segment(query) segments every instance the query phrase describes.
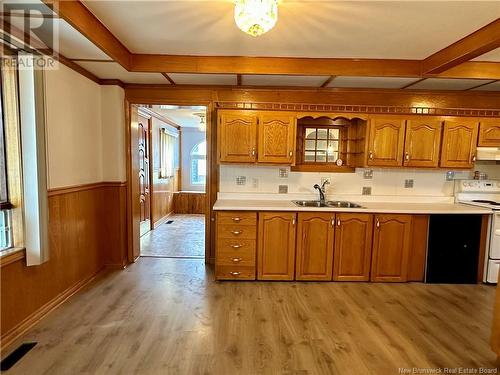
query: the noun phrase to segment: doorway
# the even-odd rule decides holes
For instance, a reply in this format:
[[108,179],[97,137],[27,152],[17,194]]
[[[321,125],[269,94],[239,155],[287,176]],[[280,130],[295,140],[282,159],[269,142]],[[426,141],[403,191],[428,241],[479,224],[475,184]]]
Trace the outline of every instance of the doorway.
[[[150,257],[205,258],[206,248],[206,237],[205,224],[207,220],[206,202],[207,198],[206,190],[208,173],[207,162],[207,106],[188,106],[156,104],[150,105],[131,106],[131,133],[138,132],[131,135],[131,146],[133,150],[135,137],[137,141],[137,154],[135,160],[133,151],[131,155],[131,180],[138,188],[139,205],[138,209],[139,233],[132,234],[139,237],[138,242],[134,237],[132,242],[137,246],[136,255]],[[137,128],[133,126],[134,113],[137,109]],[[132,168],[135,161],[137,168]]]

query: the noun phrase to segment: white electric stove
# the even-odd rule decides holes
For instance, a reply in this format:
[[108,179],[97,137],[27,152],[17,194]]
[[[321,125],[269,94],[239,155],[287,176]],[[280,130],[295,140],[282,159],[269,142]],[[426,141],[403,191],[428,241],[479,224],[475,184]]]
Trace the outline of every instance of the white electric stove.
[[483,281],[487,283],[497,283],[498,279],[500,264],[500,180],[457,180],[455,186],[455,198],[456,202],[493,209],[493,214],[489,226],[489,236],[487,246],[487,255],[485,258],[485,269]]

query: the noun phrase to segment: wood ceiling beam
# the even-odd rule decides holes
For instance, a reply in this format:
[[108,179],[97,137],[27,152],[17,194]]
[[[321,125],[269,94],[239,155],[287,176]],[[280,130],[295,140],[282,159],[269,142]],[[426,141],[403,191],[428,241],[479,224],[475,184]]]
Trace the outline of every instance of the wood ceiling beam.
[[332,76],[330,75],[379,76],[410,77],[420,76],[420,61],[416,60],[360,59],[312,58],[253,57],[231,56],[196,56],[174,55],[138,54],[131,54],[130,71],[139,72],[156,72],[160,71],[174,73],[251,74],[315,75]]
[[87,38],[110,57],[128,70],[129,69],[131,52],[100,22],[100,20],[96,17],[78,0],[41,0],[57,14]]
[[429,78],[433,77],[438,78],[464,78],[487,79],[491,79],[493,80],[500,79],[500,62],[485,62],[469,61],[471,62],[466,62],[452,68],[442,73],[433,75],[425,75]]
[[441,73],[460,64],[482,55],[488,52],[500,47],[500,17],[489,24],[474,32],[445,48],[428,57],[422,61],[422,74],[436,74]]

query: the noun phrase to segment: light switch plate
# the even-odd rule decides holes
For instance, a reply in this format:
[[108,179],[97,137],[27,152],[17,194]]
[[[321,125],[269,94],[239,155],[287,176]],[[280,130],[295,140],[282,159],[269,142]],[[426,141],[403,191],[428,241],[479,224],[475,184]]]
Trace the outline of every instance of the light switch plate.
[[372,191],[372,187],[363,187],[362,190],[362,195],[371,195]]
[[453,171],[447,171],[446,174],[446,181],[453,181],[455,176],[455,172]]
[[282,178],[288,178],[289,174],[288,169],[284,168],[279,168],[279,177]]
[[246,176],[237,176],[235,179],[236,185],[237,185],[241,186],[246,185]]
[[258,178],[252,178],[252,184],[253,188],[258,188],[259,182]]
[[414,186],[414,180],[412,179],[405,179],[405,182],[404,187],[407,188],[413,188]]
[[288,192],[288,185],[279,185],[279,193],[282,194],[287,194]]

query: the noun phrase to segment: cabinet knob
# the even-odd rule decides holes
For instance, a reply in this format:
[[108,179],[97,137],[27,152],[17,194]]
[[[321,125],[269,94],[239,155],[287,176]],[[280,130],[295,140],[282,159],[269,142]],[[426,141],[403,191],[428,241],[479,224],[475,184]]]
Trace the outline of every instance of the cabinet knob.
[[406,153],[405,156],[405,158],[407,161],[410,160],[410,156],[409,153]]
[[292,218],[292,225],[295,225],[296,220],[294,219],[296,218]]
[[254,147],[251,152],[251,155],[254,156],[256,155],[256,151]]
[[293,154],[293,152],[291,151],[289,151],[289,157],[292,158]]
[[369,154],[369,158],[371,161],[374,157],[374,155],[372,151],[370,151]]
[[473,154],[471,158],[471,161],[474,162],[476,161],[476,155]]
[[376,221],[376,227],[379,228],[380,226],[380,222],[378,218]]
[[340,226],[341,225],[341,221],[338,217],[337,222],[337,226]]

